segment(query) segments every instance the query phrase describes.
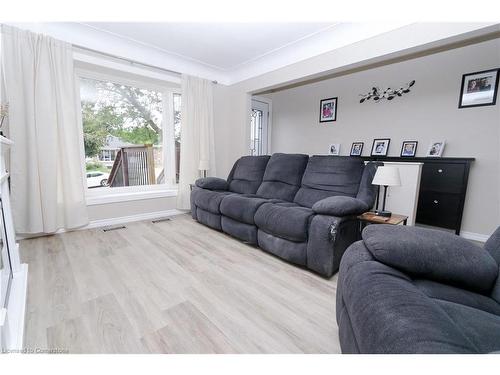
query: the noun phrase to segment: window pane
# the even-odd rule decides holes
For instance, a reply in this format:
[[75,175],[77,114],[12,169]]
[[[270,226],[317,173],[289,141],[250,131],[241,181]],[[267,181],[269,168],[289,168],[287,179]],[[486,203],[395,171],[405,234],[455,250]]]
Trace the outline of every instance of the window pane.
[[85,78],[80,78],[80,85],[84,140],[87,172],[99,171],[104,173],[87,179],[88,188],[107,188],[140,185],[148,185],[161,183],[164,173],[164,164],[162,134],[162,92],[110,82]]
[[174,127],[175,149],[176,171],[176,181],[178,184],[179,178],[180,153],[180,147],[181,125],[181,94],[174,93],[173,97],[174,119]]

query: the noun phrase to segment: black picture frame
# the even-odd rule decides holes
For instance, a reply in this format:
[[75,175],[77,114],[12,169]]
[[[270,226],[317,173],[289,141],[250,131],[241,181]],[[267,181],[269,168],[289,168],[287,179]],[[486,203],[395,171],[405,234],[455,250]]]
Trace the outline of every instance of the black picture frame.
[[[418,141],[403,141],[401,149],[400,157],[415,157],[417,148],[418,146]],[[407,144],[414,144],[413,153],[410,155],[404,153],[405,145]]]
[[[500,73],[500,68],[491,69],[485,70],[464,74],[462,75],[460,94],[458,107],[459,109],[468,108],[496,105],[496,101],[498,92],[498,88]],[[464,89],[466,82],[467,77],[477,75],[486,74],[488,73],[495,73],[496,75],[493,91],[493,94],[491,102],[482,103],[476,104],[463,104],[464,94]]]
[[[351,156],[362,156],[362,154],[364,146],[364,142],[353,142],[351,146],[350,155]],[[361,147],[359,154],[353,154],[354,147],[357,145],[360,145]]]
[[[390,142],[390,138],[382,138],[380,139],[374,139],[372,145],[371,153],[370,156],[387,156],[389,148]],[[376,142],[382,142],[386,143],[386,145],[384,153],[374,153],[374,150]]]
[[[330,97],[332,98],[327,98],[320,100],[319,121],[321,123],[329,122],[333,122],[337,120],[338,97]],[[323,116],[323,103],[325,102],[330,102],[334,103],[333,114],[334,115],[330,118],[324,119],[327,118]]]

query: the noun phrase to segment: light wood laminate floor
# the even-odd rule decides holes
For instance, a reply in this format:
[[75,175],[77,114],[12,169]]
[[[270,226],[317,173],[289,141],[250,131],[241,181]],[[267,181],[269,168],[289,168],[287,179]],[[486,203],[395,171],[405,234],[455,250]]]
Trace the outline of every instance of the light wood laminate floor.
[[104,232],[100,228],[20,241],[22,258],[29,266],[29,277],[25,337],[25,348],[68,350],[73,353],[340,353],[335,315],[335,296],[337,276],[328,280],[282,261],[262,251],[195,222],[186,214],[155,224],[147,221],[126,224],[126,229]]

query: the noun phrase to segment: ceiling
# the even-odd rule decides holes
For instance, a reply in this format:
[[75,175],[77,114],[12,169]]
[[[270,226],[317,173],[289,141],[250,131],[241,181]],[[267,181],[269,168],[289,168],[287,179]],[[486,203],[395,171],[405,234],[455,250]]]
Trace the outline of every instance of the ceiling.
[[125,23],[121,22],[107,23],[81,23],[87,26],[134,42],[204,64],[223,71],[228,71],[272,53],[331,28],[336,25],[331,23]]
[[[334,66],[339,69],[368,61],[365,54],[382,60],[384,54],[392,55],[417,48],[431,48],[432,43],[458,37],[468,37],[469,33],[481,33],[494,23],[442,23],[428,24],[400,22],[331,22],[304,22],[243,23],[229,22],[216,23],[196,22],[63,22],[9,23],[14,26],[53,36],[77,46],[153,66],[172,72],[179,72],[217,81],[223,84],[230,85],[288,67],[288,73],[301,79],[318,74],[330,74]],[[349,48],[358,44],[365,46],[361,49]],[[375,38],[380,41],[369,44],[365,42]],[[291,66],[302,61],[301,68]],[[308,64],[314,57],[317,63]],[[79,56],[84,62],[90,58]],[[324,63],[317,65],[318,57]]]

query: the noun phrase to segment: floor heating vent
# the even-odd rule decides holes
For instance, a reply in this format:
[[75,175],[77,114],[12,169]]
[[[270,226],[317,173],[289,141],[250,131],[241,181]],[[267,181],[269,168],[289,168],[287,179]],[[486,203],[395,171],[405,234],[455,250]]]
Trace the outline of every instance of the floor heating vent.
[[112,226],[106,227],[101,230],[104,232],[114,231],[117,230],[126,229],[126,226],[120,225],[122,226]]
[[152,221],[153,224],[167,221],[171,221],[171,219],[167,217],[168,218],[161,218],[153,220]]

